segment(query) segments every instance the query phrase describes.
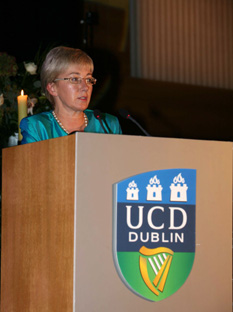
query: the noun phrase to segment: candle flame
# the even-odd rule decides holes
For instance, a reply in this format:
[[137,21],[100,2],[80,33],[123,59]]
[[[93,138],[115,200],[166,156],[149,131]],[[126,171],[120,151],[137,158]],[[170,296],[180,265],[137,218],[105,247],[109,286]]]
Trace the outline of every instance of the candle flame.
[[21,90],[21,96],[25,95],[24,94],[24,90]]

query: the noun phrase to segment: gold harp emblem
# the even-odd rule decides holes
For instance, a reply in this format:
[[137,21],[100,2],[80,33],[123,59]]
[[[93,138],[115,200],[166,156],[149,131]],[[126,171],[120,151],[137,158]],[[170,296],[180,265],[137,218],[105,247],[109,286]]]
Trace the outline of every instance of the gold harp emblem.
[[[163,292],[171,264],[174,252],[170,249],[165,247],[160,247],[153,249],[149,249],[144,246],[139,249],[140,254],[139,259],[140,271],[143,279],[148,288],[156,295],[159,296],[159,291]],[[148,271],[148,263],[151,268],[153,273],[154,278],[152,280]]]

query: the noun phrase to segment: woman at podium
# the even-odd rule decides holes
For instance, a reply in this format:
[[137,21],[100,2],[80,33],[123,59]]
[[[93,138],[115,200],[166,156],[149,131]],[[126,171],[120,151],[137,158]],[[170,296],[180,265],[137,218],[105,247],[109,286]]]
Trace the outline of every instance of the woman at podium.
[[94,66],[93,61],[83,50],[60,46],[52,49],[47,55],[41,69],[41,80],[42,90],[52,105],[53,110],[30,116],[21,120],[20,127],[23,138],[21,144],[29,143],[68,135],[77,131],[86,132],[103,133],[122,134],[121,128],[117,117],[111,115],[106,113],[102,115],[101,120],[99,116],[94,117],[94,112],[88,108],[92,93],[93,87],[96,83],[96,79],[93,76]]

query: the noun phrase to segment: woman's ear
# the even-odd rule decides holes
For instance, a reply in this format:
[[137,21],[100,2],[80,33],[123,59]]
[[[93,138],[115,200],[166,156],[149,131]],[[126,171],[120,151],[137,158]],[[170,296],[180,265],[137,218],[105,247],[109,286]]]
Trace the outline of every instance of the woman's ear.
[[50,82],[52,83],[48,83],[46,88],[50,95],[55,96],[57,96],[56,86],[54,82]]

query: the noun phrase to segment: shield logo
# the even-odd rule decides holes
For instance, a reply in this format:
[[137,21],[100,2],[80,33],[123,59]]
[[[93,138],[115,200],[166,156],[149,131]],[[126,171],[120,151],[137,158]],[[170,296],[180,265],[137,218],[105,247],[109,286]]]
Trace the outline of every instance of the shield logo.
[[159,301],[164,299],[175,293],[185,282],[191,271],[194,262],[195,254],[195,221],[196,199],[196,169],[167,169],[147,172],[132,176],[113,185],[113,256],[116,269],[121,279],[128,288],[137,295],[145,299],[152,301]]

